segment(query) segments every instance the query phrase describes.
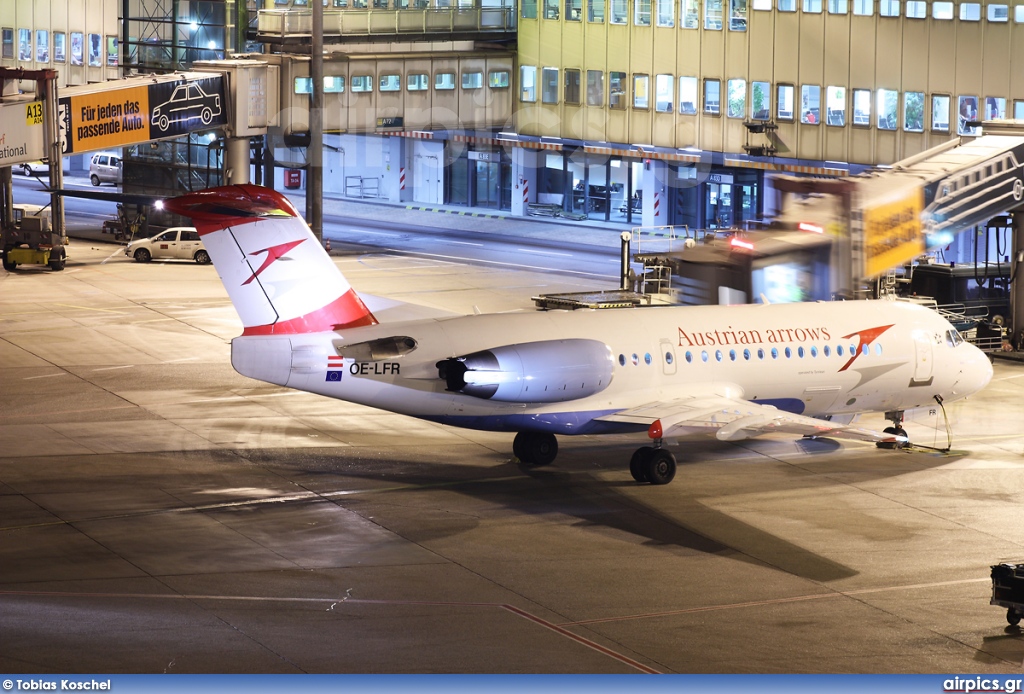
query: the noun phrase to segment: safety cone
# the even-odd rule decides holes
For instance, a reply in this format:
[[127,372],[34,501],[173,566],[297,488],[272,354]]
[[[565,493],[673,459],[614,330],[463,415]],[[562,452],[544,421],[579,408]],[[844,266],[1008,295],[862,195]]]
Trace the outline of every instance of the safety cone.
[[331,244],[330,239],[326,239],[325,242],[325,249],[329,254],[331,251]]

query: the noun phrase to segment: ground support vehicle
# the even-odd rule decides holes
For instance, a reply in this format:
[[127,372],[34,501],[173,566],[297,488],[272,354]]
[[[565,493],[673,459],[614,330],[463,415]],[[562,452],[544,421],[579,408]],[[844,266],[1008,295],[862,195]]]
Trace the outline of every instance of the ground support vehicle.
[[20,265],[47,265],[54,271],[64,270],[66,260],[67,237],[51,230],[49,216],[41,214],[28,214],[20,216],[16,215],[14,226],[0,230],[0,252],[3,268],[11,273]]
[[990,604],[1007,608],[1006,621],[1012,626],[1017,626],[1024,615],[1024,564],[1003,563],[991,566],[992,594]]

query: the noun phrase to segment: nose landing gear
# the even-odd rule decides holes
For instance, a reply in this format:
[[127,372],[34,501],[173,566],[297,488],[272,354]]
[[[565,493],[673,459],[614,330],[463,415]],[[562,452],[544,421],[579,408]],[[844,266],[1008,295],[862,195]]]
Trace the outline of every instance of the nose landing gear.
[[909,438],[902,426],[905,413],[901,410],[885,412],[885,418],[892,422],[894,426],[885,428],[882,433],[889,434],[899,439],[898,441],[877,442],[876,447],[883,449],[901,449],[909,445]]

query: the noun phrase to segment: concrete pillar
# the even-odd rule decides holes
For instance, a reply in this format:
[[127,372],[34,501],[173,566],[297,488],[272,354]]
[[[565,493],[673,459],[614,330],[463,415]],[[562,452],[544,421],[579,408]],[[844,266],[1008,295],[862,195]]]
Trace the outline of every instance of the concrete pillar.
[[225,154],[225,183],[230,185],[239,184],[248,184],[250,180],[250,146],[248,137],[227,137],[226,141]]
[[511,210],[512,216],[526,216],[528,211],[528,203],[537,201],[537,177],[538,167],[542,160],[540,158],[543,152],[536,150],[514,147],[512,151],[512,189]]
[[663,226],[667,224],[668,216],[668,190],[667,181],[670,174],[668,163],[660,160],[646,160],[640,187],[642,191],[642,220],[634,220],[634,224],[639,221],[642,226],[647,227]]

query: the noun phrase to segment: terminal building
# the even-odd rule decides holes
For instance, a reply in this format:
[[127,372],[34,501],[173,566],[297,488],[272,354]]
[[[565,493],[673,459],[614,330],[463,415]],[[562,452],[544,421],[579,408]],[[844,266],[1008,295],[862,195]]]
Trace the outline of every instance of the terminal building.
[[[1024,4],[897,0],[521,0],[330,0],[324,9],[324,185],[326,194],[524,214],[543,205],[569,216],[632,226],[685,225],[694,228],[742,227],[777,212],[779,201],[766,172],[839,177],[904,159],[957,136],[974,134],[978,121],[1024,117],[1024,75],[1010,67],[1024,63]],[[86,84],[135,73],[186,68],[194,61],[259,51],[276,66],[281,112],[266,142],[253,142],[254,181],[271,174],[278,189],[304,186],[305,148],[294,145],[309,127],[311,12],[306,0],[265,0],[254,2],[172,2],[168,0],[21,0],[0,7],[3,67],[55,68],[63,85]],[[126,151],[125,186],[169,191],[217,185],[223,160],[217,133],[195,132],[183,143]]]

